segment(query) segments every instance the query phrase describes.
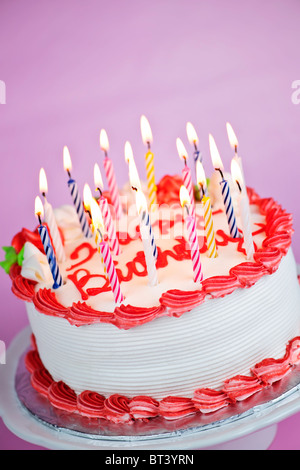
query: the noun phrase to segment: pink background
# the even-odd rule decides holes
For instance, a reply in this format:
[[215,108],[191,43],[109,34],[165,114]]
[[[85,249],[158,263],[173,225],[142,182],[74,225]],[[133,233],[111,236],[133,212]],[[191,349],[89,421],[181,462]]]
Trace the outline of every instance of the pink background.
[[[22,227],[35,228],[34,199],[38,192],[38,176],[41,166],[46,169],[49,187],[49,200],[54,206],[70,202],[62,160],[62,147],[68,144],[73,162],[73,174],[81,188],[86,181],[93,185],[93,166],[96,161],[101,164],[103,156],[99,148],[99,131],[103,126],[107,131],[119,186],[127,181],[127,167],[124,160],[124,142],[130,139],[140,173],[144,177],[144,147],[141,139],[139,121],[141,114],[145,114],[150,122],[154,139],[153,147],[157,180],[167,173],[180,173],[182,166],[175,147],[175,139],[180,136],[190,151],[185,130],[186,122],[191,121],[195,126],[204,155],[204,166],[208,175],[212,169],[208,148],[208,132],[214,135],[226,169],[230,169],[232,151],[227,138],[225,123],[230,121],[237,135],[248,186],[253,186],[262,196],[272,196],[294,215],[296,233],[292,242],[296,257],[300,262],[300,244],[296,234],[300,232],[299,193],[300,106],[292,102],[292,83],[299,78],[300,4],[297,0],[250,1],[152,0],[87,0],[0,1],[0,79],[6,83],[6,105],[0,105],[0,140],[1,246],[10,244],[13,235]],[[12,339],[27,323],[24,305],[11,294],[9,277],[0,270],[1,294],[0,337],[8,347]],[[281,422],[272,449],[300,449],[300,413]],[[0,449],[34,449],[38,447],[22,441],[9,432],[0,420]]]

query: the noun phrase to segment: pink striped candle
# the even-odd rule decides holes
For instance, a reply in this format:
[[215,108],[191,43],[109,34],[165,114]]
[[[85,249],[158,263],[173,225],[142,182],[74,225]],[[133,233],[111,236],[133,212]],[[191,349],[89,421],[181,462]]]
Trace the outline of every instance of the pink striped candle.
[[116,232],[115,226],[112,218],[107,199],[103,196],[101,196],[98,201],[101,212],[104,220],[104,224],[106,229],[109,241],[109,244],[112,251],[115,255],[119,255],[120,254],[120,250],[119,241]]
[[107,274],[111,287],[114,297],[116,304],[119,305],[124,299],[123,295],[121,291],[119,280],[117,274],[111,254],[108,244],[102,240],[99,245],[100,251],[102,255],[104,264],[105,264]]
[[185,218],[185,223],[188,236],[191,253],[191,257],[193,269],[194,277],[194,282],[201,282],[203,279],[202,267],[197,233],[196,228],[196,222],[194,217],[189,213],[190,203],[189,194],[187,190],[188,189],[181,185],[180,194],[180,198],[181,204],[186,210],[187,214]]
[[114,207],[115,211],[115,215],[118,220],[123,216],[122,208],[118,188],[115,175],[113,164],[111,160],[108,156],[109,145],[107,136],[106,132],[103,128],[100,133],[100,147],[104,152],[105,156],[103,164],[105,171],[112,203]]
[[119,241],[117,236],[114,222],[111,213],[107,199],[103,196],[102,192],[103,186],[103,182],[101,172],[99,167],[97,163],[94,166],[94,181],[96,189],[99,191],[100,195],[98,202],[104,220],[104,224],[108,235],[110,248],[115,255],[119,255],[120,253]]
[[191,169],[188,167],[187,162],[188,157],[187,152],[181,140],[182,139],[177,138],[176,142],[177,148],[178,153],[180,157],[184,162],[185,165],[182,171],[182,173],[183,183],[187,190],[188,190],[190,202],[190,212],[191,216],[195,217],[195,208],[194,189],[192,179]]

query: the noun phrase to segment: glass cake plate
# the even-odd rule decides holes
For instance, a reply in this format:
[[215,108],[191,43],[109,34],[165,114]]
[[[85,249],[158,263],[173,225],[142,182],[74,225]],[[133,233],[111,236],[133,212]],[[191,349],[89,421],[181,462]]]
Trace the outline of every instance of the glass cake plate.
[[[89,419],[74,413],[63,412],[54,408],[47,400],[33,389],[30,384],[30,375],[24,366],[24,355],[29,348],[31,332],[29,327],[21,331],[14,340],[7,352],[6,365],[0,367],[0,382],[1,386],[0,403],[0,413],[6,426],[19,437],[29,442],[51,449],[100,449],[115,450],[190,449],[221,448],[231,442],[236,446],[239,438],[243,443],[241,448],[267,448],[275,436],[277,422],[300,410],[300,365],[280,381],[240,403],[207,415],[201,414],[171,421],[156,417],[147,422],[137,421],[132,424],[117,425],[101,419]],[[249,444],[245,443],[245,438],[249,440],[249,434],[259,436]]]

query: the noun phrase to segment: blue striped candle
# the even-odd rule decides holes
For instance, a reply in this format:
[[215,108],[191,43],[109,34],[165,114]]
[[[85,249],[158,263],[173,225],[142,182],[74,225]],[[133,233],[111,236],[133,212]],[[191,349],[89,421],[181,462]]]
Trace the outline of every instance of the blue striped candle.
[[158,254],[157,246],[155,240],[152,228],[150,221],[150,216],[148,211],[145,211],[144,218],[144,224],[148,227],[149,231],[149,235],[150,237],[152,250],[154,259],[157,260]]
[[40,236],[47,259],[52,275],[54,282],[53,288],[56,289],[62,285],[62,279],[56,259],[55,253],[47,227],[47,226],[42,224],[41,218],[44,213],[42,204],[41,199],[37,196],[35,200],[35,213],[39,221],[38,231]]
[[83,233],[86,238],[88,238],[92,236],[86,216],[83,204],[79,193],[77,184],[75,180],[71,178],[68,181],[68,187],[70,188],[70,192],[73,200],[74,206],[76,210],[81,227]]
[[73,201],[74,206],[76,210],[81,227],[83,233],[86,238],[92,237],[92,234],[86,216],[83,204],[79,193],[78,188],[76,181],[72,179],[71,174],[72,164],[70,154],[67,146],[64,146],[63,151],[63,160],[64,168],[67,172],[69,177],[68,184]]
[[220,183],[223,200],[229,228],[230,233],[231,237],[235,238],[239,238],[240,234],[237,225],[233,207],[230,191],[228,181],[227,181],[223,178],[221,182]]

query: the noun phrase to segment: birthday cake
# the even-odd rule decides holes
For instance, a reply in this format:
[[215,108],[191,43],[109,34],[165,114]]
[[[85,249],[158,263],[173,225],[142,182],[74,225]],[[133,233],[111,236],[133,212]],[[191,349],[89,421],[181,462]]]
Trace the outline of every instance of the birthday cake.
[[75,181],[70,178],[68,183],[75,204],[54,209],[52,216],[46,199],[44,208],[48,215],[47,223],[42,222],[42,209],[35,209],[41,223],[33,231],[23,228],[13,239],[10,247],[5,247],[7,261],[0,263],[10,275],[13,293],[25,302],[32,333],[32,345],[26,355],[25,364],[31,376],[32,387],[57,409],[91,418],[123,423],[160,418],[171,420],[201,413],[211,413],[247,399],[291,373],[300,360],[300,292],[296,265],[291,246],[293,217],[271,198],[261,198],[253,189],[245,188],[249,227],[245,223],[245,206],[237,204],[239,197],[237,188],[231,188],[236,228],[232,222],[224,188],[225,177],[214,187],[214,175],[208,187],[201,185],[202,193],[189,194],[194,200],[180,191],[186,181],[183,176],[166,176],[155,186],[156,205],[148,211],[141,200],[137,206],[137,193],[143,194],[142,188],[134,187],[132,183],[123,192],[126,202],[119,213],[113,206],[110,193],[101,192],[98,199],[92,197],[85,213],[81,213],[83,204],[77,204]]

